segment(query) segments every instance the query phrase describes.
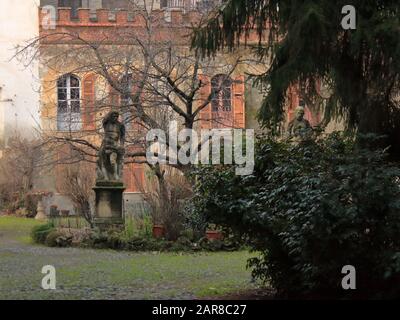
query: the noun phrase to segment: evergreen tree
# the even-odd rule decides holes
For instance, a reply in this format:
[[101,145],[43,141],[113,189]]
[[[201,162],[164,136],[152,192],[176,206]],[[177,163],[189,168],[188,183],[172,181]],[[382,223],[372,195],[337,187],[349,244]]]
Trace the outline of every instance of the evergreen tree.
[[301,83],[304,87],[306,101],[315,102],[322,101],[316,86],[321,81],[329,85],[330,96],[324,103],[325,122],[335,118],[343,118],[348,130],[356,129],[361,133],[374,133],[386,136],[385,144],[391,146],[390,151],[393,155],[400,156],[400,116],[399,101],[395,101],[394,96],[400,89],[399,71],[400,67],[400,4],[398,0],[352,0],[351,4],[356,10],[356,29],[345,30],[341,23],[346,14],[342,12],[342,8],[350,3],[346,0],[226,0],[201,28],[195,30],[192,46],[201,51],[203,55],[212,55],[225,48],[234,49],[239,46],[239,39],[249,39],[251,33],[257,33],[259,42],[254,47],[259,58],[271,67],[266,72],[256,77],[256,84],[268,84],[269,90],[266,94],[259,116],[264,125],[273,128],[284,120],[284,108],[287,90],[292,85]]

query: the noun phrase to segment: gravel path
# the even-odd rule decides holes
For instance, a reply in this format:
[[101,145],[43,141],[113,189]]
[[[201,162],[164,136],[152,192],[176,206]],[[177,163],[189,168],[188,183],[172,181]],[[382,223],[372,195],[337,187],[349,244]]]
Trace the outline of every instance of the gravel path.
[[[2,228],[0,217],[0,299],[192,299],[205,296],[223,295],[241,290],[254,288],[250,278],[250,273],[245,267],[249,254],[245,252],[200,254],[142,253],[119,252],[110,250],[96,250],[72,248],[51,248],[30,244],[28,236],[29,232],[28,228],[20,230]],[[51,265],[56,268],[57,276],[57,290],[42,290],[41,285],[42,275],[41,270],[44,265]]]

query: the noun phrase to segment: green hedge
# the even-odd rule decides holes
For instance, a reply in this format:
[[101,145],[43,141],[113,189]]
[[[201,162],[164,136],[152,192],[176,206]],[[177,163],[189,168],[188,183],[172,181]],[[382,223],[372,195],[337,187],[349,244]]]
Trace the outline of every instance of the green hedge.
[[35,243],[44,244],[46,243],[47,236],[53,231],[55,231],[54,225],[51,223],[47,223],[45,224],[40,225],[33,227],[33,228],[31,232],[31,236],[33,240]]
[[243,244],[228,236],[223,240],[209,240],[204,237],[197,241],[184,236],[179,237],[176,241],[169,241],[165,239],[157,239],[146,236],[137,236],[127,237],[126,232],[110,231],[92,231],[88,236],[78,240],[74,238],[74,233],[62,232],[51,223],[43,225],[37,226],[33,228],[31,233],[32,237],[36,243],[44,244],[50,247],[66,247],[75,246],[84,248],[107,249],[134,251],[138,252],[145,251],[182,252],[211,251],[232,251],[244,249]]
[[170,241],[163,239],[157,239],[150,237],[137,237],[127,238],[118,233],[99,232],[101,233],[94,233],[86,242],[81,244],[82,246],[103,249],[108,249],[134,251],[152,251],[175,252],[215,251],[231,251],[243,249],[243,248],[239,242],[232,241],[232,239],[228,238],[222,241],[218,240],[210,240],[203,238],[195,242],[184,236],[179,237],[176,241]]
[[57,230],[52,230],[47,236],[45,241],[45,245],[51,247],[68,247],[72,245],[72,236],[67,235]]
[[[261,136],[256,147],[255,172],[249,176],[236,176],[233,167],[218,168],[210,167],[201,167],[194,173],[196,177],[195,195],[193,201],[193,210],[195,214],[203,213],[208,221],[228,227],[247,240],[252,249],[262,254],[248,262],[253,269],[253,276],[273,285],[281,296],[357,297],[392,297],[400,295],[400,172],[398,164],[389,163],[384,150],[371,150],[359,148],[352,138],[335,133],[326,138],[297,145]],[[341,271],[344,265],[352,265],[356,268],[357,290],[344,291],[341,287],[342,276]]]

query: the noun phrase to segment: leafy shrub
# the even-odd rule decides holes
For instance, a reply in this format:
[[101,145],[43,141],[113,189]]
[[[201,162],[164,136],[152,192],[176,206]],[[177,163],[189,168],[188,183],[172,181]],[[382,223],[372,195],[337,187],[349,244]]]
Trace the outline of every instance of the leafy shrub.
[[205,237],[204,237],[199,240],[198,245],[202,250],[215,252],[216,251],[234,251],[244,249],[244,247],[241,241],[240,241],[235,237],[226,237],[221,240],[218,239],[210,240]]
[[31,236],[34,242],[37,243],[41,244],[45,244],[48,234],[55,230],[54,225],[51,223],[48,223],[40,225],[33,227],[33,228],[31,232]]
[[146,213],[143,213],[139,215],[131,215],[127,216],[125,220],[125,224],[123,234],[124,238],[129,239],[136,237],[151,237],[152,235],[153,223],[150,214]]
[[120,250],[139,251],[169,251],[173,243],[173,242],[162,239],[157,239],[146,237],[137,236],[130,239],[125,239],[120,242]]
[[144,215],[143,215],[141,228],[139,230],[139,235],[143,237],[152,237],[153,223],[150,215],[146,214]]
[[123,241],[123,237],[121,234],[113,232],[96,232],[91,235],[91,239],[87,241],[86,244],[90,241],[90,246],[100,249],[121,249]]
[[204,237],[205,238],[200,239],[199,243],[200,247],[204,250],[211,251],[219,251],[223,249],[223,243],[222,241],[217,239],[213,240],[208,240],[208,239]]
[[[249,260],[249,266],[253,268],[253,276],[269,282],[276,288],[279,294],[288,296],[314,294],[330,296],[348,296],[356,293],[363,297],[400,296],[400,171],[398,166],[389,162],[383,150],[370,151],[356,146],[352,137],[345,137],[335,133],[326,138],[295,145],[285,141],[279,141],[266,137],[261,137],[257,144],[254,174],[247,176],[236,176],[233,167],[218,168],[202,167],[195,171],[196,178],[195,195],[193,201],[195,214],[205,214],[207,221],[228,227],[245,238],[253,250],[261,253],[259,257]],[[354,265],[357,272],[357,290],[344,291],[341,287],[343,265]]]
[[208,223],[206,217],[203,212],[194,209],[193,206],[194,205],[192,202],[188,201],[185,208],[184,212],[185,220],[185,225],[187,229],[191,230],[193,239],[196,240],[200,240],[204,235],[206,231]]
[[45,242],[46,245],[50,247],[67,247],[71,246],[72,242],[72,235],[69,235],[65,233],[61,232],[57,230],[52,230],[47,236]]
[[182,236],[178,238],[177,241],[173,242],[171,247],[170,250],[170,251],[177,252],[192,251],[194,247],[193,243],[186,237]]
[[[210,251],[229,251],[236,250],[240,248],[237,244],[228,239],[223,241],[209,241],[205,238],[201,239],[200,242],[195,242],[184,236],[179,237],[176,241],[170,241],[163,239],[157,239],[149,237],[134,236],[134,237],[127,239],[124,231],[120,232],[104,232],[94,232],[86,235],[83,241],[79,245],[83,247],[90,247],[100,249],[105,249],[124,250],[141,252],[142,251],[184,252],[188,252],[201,250]],[[53,237],[59,241],[60,232],[55,232],[51,236],[48,245],[55,246],[63,246],[58,244],[54,243]]]

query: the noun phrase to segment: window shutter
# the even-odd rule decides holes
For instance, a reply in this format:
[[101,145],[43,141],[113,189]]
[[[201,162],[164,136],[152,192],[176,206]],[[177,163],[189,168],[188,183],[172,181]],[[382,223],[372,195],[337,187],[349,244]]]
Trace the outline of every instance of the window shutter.
[[83,124],[84,130],[96,130],[95,121],[95,105],[94,107],[95,101],[95,75],[89,74],[84,78],[83,83]]
[[235,128],[245,128],[245,99],[244,95],[245,91],[245,80],[244,76],[239,76],[235,78],[233,86],[233,102],[234,120],[234,124]]
[[[201,81],[202,85],[199,90],[199,92],[198,107],[202,106],[207,99],[208,99],[210,94],[211,94],[211,85],[209,77],[205,75],[199,75],[199,80]],[[201,110],[199,114],[200,124],[200,129],[208,129],[212,128],[212,124],[211,122],[212,116],[211,103],[207,103],[209,104]]]

